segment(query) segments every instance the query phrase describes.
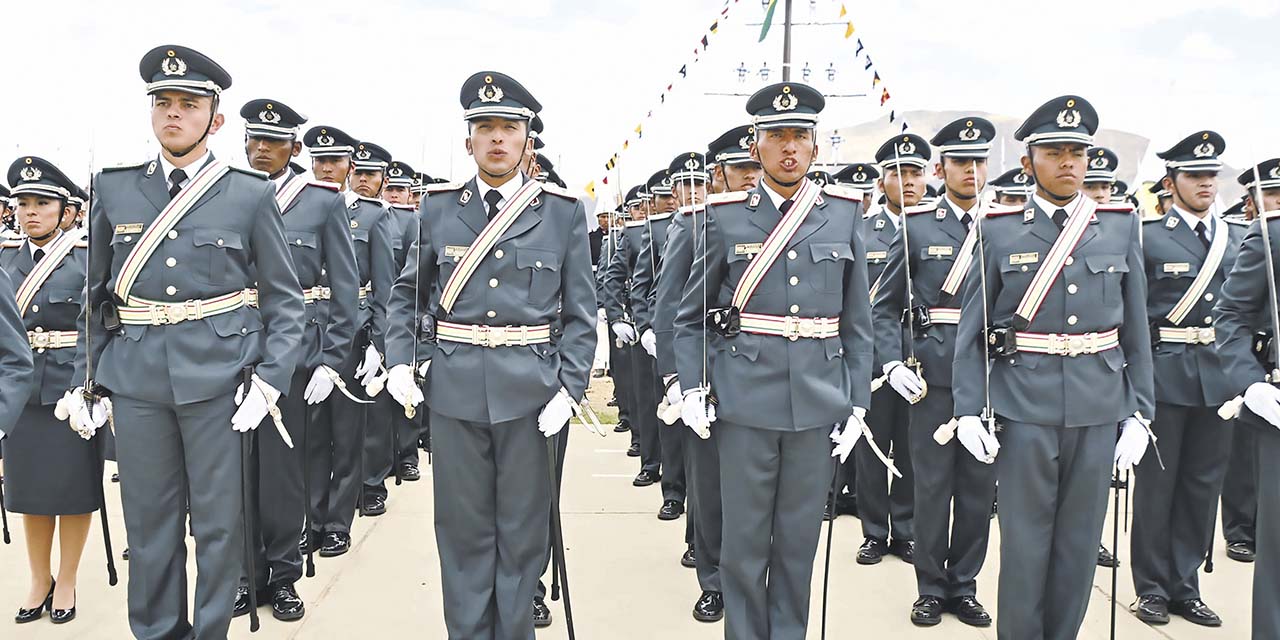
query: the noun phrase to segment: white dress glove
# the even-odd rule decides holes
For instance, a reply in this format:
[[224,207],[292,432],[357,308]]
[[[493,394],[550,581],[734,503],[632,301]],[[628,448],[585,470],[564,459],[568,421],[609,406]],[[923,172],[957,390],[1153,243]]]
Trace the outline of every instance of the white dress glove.
[[912,369],[899,361],[885,364],[884,369],[890,385],[900,396],[909,401],[913,401],[919,398],[924,389],[924,384]]
[[243,384],[238,385],[235,395],[234,400],[238,407],[231,420],[233,431],[244,432],[257,429],[260,424],[268,415],[271,408],[275,407],[281,393],[263,380],[255,373],[251,379],[251,389],[246,392]]
[[[415,379],[412,364],[400,364],[395,366],[389,371],[386,389],[395,401],[406,407],[415,406],[423,402],[424,396]],[[424,369],[429,366],[429,359],[421,365]]]
[[1273,426],[1280,428],[1280,388],[1265,382],[1257,382],[1249,386],[1244,394],[1244,403],[1251,411],[1268,422]]
[[677,406],[682,402],[683,394],[678,380],[675,375],[664,376],[663,382],[666,386],[665,397],[668,403],[673,406]]
[[1115,449],[1114,460],[1118,469],[1122,471],[1128,470],[1141,461],[1148,447],[1150,439],[1146,426],[1134,417],[1124,418],[1121,424],[1121,433]]
[[1000,447],[998,440],[987,429],[981,418],[974,416],[963,416],[958,419],[957,424],[956,435],[962,445],[974,458],[983,463],[990,464],[994,462]]
[[681,417],[687,427],[691,428],[702,440],[710,439],[710,424],[716,420],[715,406],[708,402],[708,390],[699,387],[686,391],[683,395],[681,402]]
[[572,408],[573,402],[567,390],[562,387],[541,411],[538,417],[538,429],[544,436],[549,438],[560,432],[567,424],[572,415]]
[[663,383],[666,390],[658,406],[657,415],[665,425],[669,426],[680,420],[682,407],[682,396],[679,384],[676,376],[670,374],[663,377]]
[[837,425],[830,436],[834,446],[831,456],[838,459],[841,464],[845,463],[864,431],[864,422],[865,410],[860,407],[855,407],[852,414],[843,426]]
[[382,363],[381,356],[373,345],[366,346],[365,356],[361,364],[357,368],[355,372],[355,377],[361,385],[367,386],[371,384],[377,376],[380,371]]
[[99,428],[108,422],[111,412],[110,400],[106,398],[101,398],[89,405],[84,400],[84,387],[78,387],[66,392],[63,397],[56,403],[54,412],[57,419],[68,421],[71,428],[85,440],[91,439]]
[[617,339],[625,345],[632,345],[636,343],[637,337],[634,328],[628,323],[619,321],[611,325],[612,330]]
[[639,341],[646,353],[651,357],[656,357],[656,337],[652,329],[645,329],[640,336]]
[[338,375],[336,371],[326,365],[319,365],[314,371],[304,391],[304,399],[308,405],[316,405],[326,400],[335,388]]

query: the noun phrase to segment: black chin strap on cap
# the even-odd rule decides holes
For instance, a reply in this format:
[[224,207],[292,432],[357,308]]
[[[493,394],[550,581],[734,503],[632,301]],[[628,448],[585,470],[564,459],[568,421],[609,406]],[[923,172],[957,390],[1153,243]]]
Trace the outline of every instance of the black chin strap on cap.
[[210,114],[205,130],[199,139],[186,149],[180,152],[169,151],[175,158],[182,158],[190,153],[206,140],[211,129],[212,123],[216,116],[219,104],[219,96],[215,94],[212,98]]
[[[1068,201],[1073,197],[1070,194],[1066,195],[1060,195],[1049,190],[1047,186],[1040,180],[1033,161],[1031,166],[1032,172],[1032,177],[1035,181],[1036,187],[1041,190],[1055,200]],[[1030,152],[1033,147],[1029,147],[1029,154]]]
[[1176,179],[1176,171],[1172,171],[1167,174],[1171,181],[1173,193],[1176,197],[1174,203],[1186,207],[1191,213],[1202,214],[1208,211],[1209,207],[1198,209],[1193,207],[1187,199],[1182,196],[1181,192]]
[[803,175],[795,181],[787,182],[780,180],[764,169],[762,163],[762,170],[772,181],[782,187],[787,188],[793,187],[801,183],[806,178]]

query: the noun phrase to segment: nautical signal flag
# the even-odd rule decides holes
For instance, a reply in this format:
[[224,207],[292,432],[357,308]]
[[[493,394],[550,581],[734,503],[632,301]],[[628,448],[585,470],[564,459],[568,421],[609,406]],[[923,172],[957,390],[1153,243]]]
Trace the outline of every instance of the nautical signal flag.
[[874,88],[880,84],[882,80],[881,79],[877,72],[875,72],[873,78],[873,88]]
[[882,94],[880,100],[880,105],[882,106],[890,99],[890,95],[886,88],[882,90]]

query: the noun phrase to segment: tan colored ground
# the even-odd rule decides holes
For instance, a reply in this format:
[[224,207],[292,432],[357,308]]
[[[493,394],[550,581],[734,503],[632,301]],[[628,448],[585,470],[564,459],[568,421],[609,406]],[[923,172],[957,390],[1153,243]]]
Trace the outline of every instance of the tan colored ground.
[[[723,637],[723,626],[695,622],[688,613],[699,593],[694,572],[679,565],[685,522],[660,522],[654,517],[661,500],[658,486],[638,490],[629,484],[638,464],[623,454],[629,442],[627,433],[598,438],[574,425],[566,468],[563,513],[577,636],[585,640],[709,640]],[[414,638],[445,638],[432,522],[430,466],[423,465],[424,480],[392,489],[387,515],[357,520],[353,552],[337,559],[317,559],[317,576],[297,585],[310,611],[299,623],[277,623],[264,607],[261,632],[249,635],[247,617],[233,621],[231,638],[367,639],[385,634],[407,634]],[[861,536],[857,520],[846,515],[836,522],[830,613],[830,638],[961,639],[995,639],[995,631],[968,628],[949,616],[935,629],[917,629],[908,622],[908,610],[915,596],[912,568],[891,557],[878,566],[862,567],[853,562]],[[127,563],[119,563],[122,583],[113,589],[106,586],[102,545],[96,522],[81,571],[78,620],[59,628],[45,620],[19,627],[0,620],[0,639],[120,639],[129,637],[125,610]],[[1148,628],[1121,609],[1118,636],[1126,640],[1247,638],[1251,568],[1227,559],[1218,544],[1216,573],[1202,576],[1204,598],[1227,620],[1224,628],[1208,631],[1177,619],[1162,629]],[[19,516],[10,515],[15,544],[0,547],[0,606],[15,612],[27,590],[27,571]],[[1098,574],[1082,639],[1108,638],[1110,572]],[[991,553],[979,583],[979,597],[997,616],[998,530],[993,531]],[[119,552],[124,537],[117,491],[109,489],[111,524]],[[822,556],[816,562],[811,638],[818,638]],[[542,640],[566,637],[563,608],[554,602],[555,625],[537,633]],[[1120,602],[1127,605],[1134,597],[1126,563],[1120,574]],[[194,590],[194,554],[190,554],[189,572]]]

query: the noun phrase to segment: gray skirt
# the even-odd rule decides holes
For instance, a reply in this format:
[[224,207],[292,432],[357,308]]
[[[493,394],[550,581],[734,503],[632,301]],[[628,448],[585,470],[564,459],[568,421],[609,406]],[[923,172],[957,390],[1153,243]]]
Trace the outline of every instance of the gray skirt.
[[55,418],[52,405],[46,406],[27,404],[16,425],[14,432],[4,443],[4,487],[5,507],[11,512],[35,515],[70,515],[90,513],[99,509],[99,484],[101,480],[101,464],[94,441],[84,441],[66,423]]

